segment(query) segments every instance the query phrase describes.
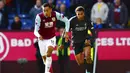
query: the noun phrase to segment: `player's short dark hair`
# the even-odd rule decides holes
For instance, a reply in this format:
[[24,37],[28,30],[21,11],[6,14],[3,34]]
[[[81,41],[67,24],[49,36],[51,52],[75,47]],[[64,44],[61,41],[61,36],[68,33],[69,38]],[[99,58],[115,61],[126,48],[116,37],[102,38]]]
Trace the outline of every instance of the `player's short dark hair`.
[[52,8],[52,4],[51,6],[49,3],[45,3],[41,6],[46,7]]
[[85,10],[83,6],[79,6],[75,9],[75,13],[77,11],[83,11],[84,13]]

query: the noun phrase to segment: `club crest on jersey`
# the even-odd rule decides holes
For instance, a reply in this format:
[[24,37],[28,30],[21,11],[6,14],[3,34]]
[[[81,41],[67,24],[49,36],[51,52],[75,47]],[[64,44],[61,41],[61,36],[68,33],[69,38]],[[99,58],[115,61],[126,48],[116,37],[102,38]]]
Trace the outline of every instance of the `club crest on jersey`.
[[54,17],[53,16],[52,21],[56,21],[56,18]]
[[45,20],[42,21],[45,22]]

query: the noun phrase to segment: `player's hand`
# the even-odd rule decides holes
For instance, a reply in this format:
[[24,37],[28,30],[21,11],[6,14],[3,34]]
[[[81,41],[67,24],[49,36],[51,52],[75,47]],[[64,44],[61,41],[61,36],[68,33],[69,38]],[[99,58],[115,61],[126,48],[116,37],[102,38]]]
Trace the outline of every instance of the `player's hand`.
[[67,38],[69,38],[68,32],[65,32],[65,33],[64,37]]
[[92,44],[91,43],[91,41],[89,40],[85,40],[85,44],[88,45]]
[[41,36],[38,38],[41,40],[43,40],[43,37]]
[[65,42],[68,42],[69,40],[69,36],[67,32],[66,31],[65,38]]
[[59,47],[60,50],[64,49],[64,47],[65,46],[61,45]]

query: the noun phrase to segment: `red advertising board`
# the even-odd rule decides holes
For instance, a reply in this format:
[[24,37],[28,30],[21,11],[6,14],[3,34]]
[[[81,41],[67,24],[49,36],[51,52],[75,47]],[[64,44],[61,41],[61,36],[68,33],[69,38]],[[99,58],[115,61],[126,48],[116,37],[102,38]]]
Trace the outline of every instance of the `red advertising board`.
[[98,60],[130,60],[130,54],[129,56],[130,52],[130,31],[128,30],[107,30],[105,31],[99,31],[97,37],[98,37],[97,39],[98,53]]
[[36,41],[34,34],[33,36],[32,32],[0,32],[0,45],[1,43],[0,47],[1,45],[0,49],[1,53],[0,51],[0,60],[8,61],[12,60],[16,60],[20,58],[27,58],[29,60],[35,60],[35,55],[36,49],[34,48],[34,44],[33,46],[35,39]]
[[[19,59],[20,58],[25,58],[30,61],[36,60],[35,54],[36,52],[36,50],[34,46],[34,42],[36,41],[36,37],[34,35],[32,31],[25,31],[21,32],[0,32],[0,61],[15,61]],[[53,52],[52,58],[53,56],[53,60],[57,60],[56,51],[55,49]],[[73,59],[75,58],[71,55],[71,56]],[[58,33],[55,34],[58,35]]]

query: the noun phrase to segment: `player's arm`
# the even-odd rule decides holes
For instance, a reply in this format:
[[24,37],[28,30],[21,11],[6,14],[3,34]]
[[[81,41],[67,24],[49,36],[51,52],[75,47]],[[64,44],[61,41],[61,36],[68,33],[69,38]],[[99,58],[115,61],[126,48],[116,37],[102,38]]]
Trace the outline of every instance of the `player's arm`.
[[56,15],[57,19],[65,23],[65,28],[66,32],[68,32],[70,27],[69,20],[68,21],[67,17],[64,16],[64,15],[57,12],[56,11]]
[[69,31],[71,31],[74,23],[72,23],[76,21],[72,20],[77,16],[74,16],[70,18],[69,21],[70,26],[69,27]]
[[94,34],[94,30],[93,23],[89,20],[87,20],[88,25],[87,28],[88,31],[89,29],[88,34],[92,36]]
[[93,25],[90,21],[86,21],[88,22],[88,27],[87,32],[89,36],[86,37],[88,38],[92,41],[90,42],[94,41],[95,35],[95,31]]
[[41,20],[39,15],[37,15],[35,20],[35,24],[34,35],[40,39],[41,41],[42,39],[42,38],[40,34],[38,32],[40,25]]

